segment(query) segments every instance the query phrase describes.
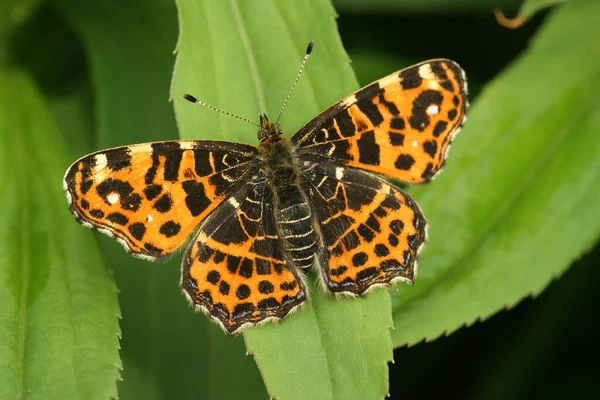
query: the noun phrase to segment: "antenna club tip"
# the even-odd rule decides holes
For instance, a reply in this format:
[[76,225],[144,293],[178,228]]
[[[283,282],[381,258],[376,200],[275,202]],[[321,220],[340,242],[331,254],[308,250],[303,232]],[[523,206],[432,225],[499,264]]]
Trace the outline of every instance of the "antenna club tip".
[[310,55],[314,46],[314,40],[311,40],[309,43],[305,53],[306,55]]
[[197,103],[199,101],[196,98],[188,94],[183,94],[183,98],[193,103]]

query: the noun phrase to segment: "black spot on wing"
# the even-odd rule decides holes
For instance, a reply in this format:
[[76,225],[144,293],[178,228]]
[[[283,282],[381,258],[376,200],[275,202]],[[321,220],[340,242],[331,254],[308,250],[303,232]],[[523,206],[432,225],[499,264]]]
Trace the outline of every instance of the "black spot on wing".
[[411,89],[419,87],[422,83],[422,79],[419,73],[419,67],[411,67],[400,72],[399,76],[401,80],[401,85],[403,89]]
[[164,180],[171,181],[177,181],[179,177],[179,170],[183,153],[178,142],[170,141],[171,142],[152,143],[153,153],[153,168],[154,166],[154,156],[156,156],[157,160],[164,159]]
[[96,190],[99,195],[108,205],[112,205],[112,203],[108,201],[107,197],[112,193],[118,193],[122,208],[127,210],[138,211],[141,201],[141,197],[138,193],[133,193],[133,187],[127,182],[112,178],[108,178],[96,186]]
[[430,123],[430,119],[426,111],[429,106],[434,105],[440,106],[442,102],[443,98],[442,94],[436,90],[425,90],[417,96],[413,102],[412,109],[412,113],[409,119],[409,123],[412,128],[421,132],[423,132]]
[[342,136],[347,137],[355,136],[354,135],[356,131],[356,127],[353,122],[348,110],[344,109],[339,111],[339,112],[335,117],[337,124]]
[[356,104],[360,111],[367,117],[374,127],[379,126],[384,119],[377,106],[374,102],[374,99],[380,94],[384,92],[376,81],[375,83],[371,84],[356,92],[355,96],[358,100]]
[[169,194],[167,193],[166,193],[162,196],[154,203],[153,208],[162,213],[165,213],[171,210],[173,203]]
[[413,157],[407,154],[402,154],[400,155],[399,155],[395,163],[395,167],[400,170],[410,170],[415,161]]
[[89,212],[92,217],[97,218],[103,218],[105,214],[104,213],[102,210],[97,209],[93,209]]
[[126,216],[122,214],[117,212],[113,212],[113,213],[107,215],[106,219],[116,224],[122,225],[126,225],[129,221],[129,220]]
[[214,171],[210,164],[210,157],[211,153],[208,149],[202,148],[195,148],[194,151],[194,158],[195,170],[196,174],[200,177],[211,175]]
[[435,155],[437,151],[437,142],[434,140],[430,140],[423,143],[423,147],[424,151],[428,154],[433,158]]
[[434,61],[436,62],[431,62],[430,65],[432,72],[436,75],[439,80],[447,80],[448,78],[446,72],[439,61]]
[[246,299],[250,296],[251,292],[250,288],[245,284],[240,284],[242,285],[239,285],[236,291],[236,297],[240,300],[244,300]]
[[176,235],[180,232],[181,228],[181,225],[173,221],[167,221],[160,227],[159,232],[166,237],[171,237]]
[[112,171],[118,171],[127,168],[131,166],[131,157],[129,153],[129,149],[126,147],[122,147],[107,151],[105,154],[108,168]]
[[357,142],[359,154],[359,162],[370,165],[379,165],[380,161],[380,149],[379,145],[375,142],[375,138],[374,131],[371,130],[363,133],[360,138]]
[[204,187],[202,183],[197,182],[193,180],[189,180],[182,183],[182,187],[186,193],[185,203],[188,209],[193,216],[197,216],[199,215],[210,206],[211,202],[206,195]]
[[152,200],[158,196],[162,191],[162,186],[154,184],[153,184],[146,186],[144,189],[144,194],[148,200]]
[[402,134],[394,132],[389,132],[390,142],[393,146],[403,146],[405,136]]
[[131,235],[137,240],[141,240],[146,232],[146,228],[144,224],[139,222],[133,224],[128,227],[128,229]]
[[447,126],[447,122],[445,121],[439,120],[441,121],[438,121],[434,128],[433,133],[433,134],[435,137],[439,137],[442,133],[446,131]]
[[396,117],[392,119],[390,123],[390,128],[393,129],[397,130],[401,130],[405,129],[405,122],[403,118],[400,117]]

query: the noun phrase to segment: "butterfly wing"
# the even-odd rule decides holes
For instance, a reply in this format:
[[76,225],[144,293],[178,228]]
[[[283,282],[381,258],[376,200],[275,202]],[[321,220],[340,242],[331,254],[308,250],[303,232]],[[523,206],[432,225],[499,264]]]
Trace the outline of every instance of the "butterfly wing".
[[313,159],[309,162],[311,166],[304,174],[303,188],[308,194],[318,221],[324,246],[317,255],[320,266],[319,271],[323,284],[334,293],[363,294],[374,287],[389,285],[399,280],[403,280],[412,283],[415,279],[418,254],[425,240],[427,224],[419,208],[411,197],[385,180],[366,172]]
[[181,286],[193,306],[211,316],[227,333],[233,334],[246,327],[270,320],[283,318],[307,299],[307,293],[298,271],[286,261],[277,233],[270,190],[266,186],[264,180],[251,179],[246,188],[221,204],[201,225],[198,233],[184,256]]
[[291,139],[299,146],[299,153],[329,158],[347,165],[385,175],[410,183],[420,183],[430,180],[442,167],[452,139],[458,133],[464,122],[466,109],[468,105],[466,84],[464,72],[454,61],[439,59],[424,62],[392,74],[365,87],[332,106],[300,129]]
[[210,141],[169,141],[121,147],[94,153],[79,159],[67,170],[64,180],[65,191],[70,204],[70,210],[80,223],[116,238],[131,253],[144,258],[153,259],[167,256],[181,246],[207,215],[220,203],[231,194],[238,183],[243,182],[256,152],[256,148],[244,144]]

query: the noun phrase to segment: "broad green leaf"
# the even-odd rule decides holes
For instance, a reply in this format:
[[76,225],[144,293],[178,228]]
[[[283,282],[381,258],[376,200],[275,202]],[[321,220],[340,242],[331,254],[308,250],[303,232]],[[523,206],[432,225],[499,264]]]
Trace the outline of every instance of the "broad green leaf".
[[[257,129],[245,123],[192,104],[180,98],[183,93],[189,93],[212,105],[257,121],[259,113],[267,112],[273,119],[276,115],[293,81],[308,42],[314,40],[315,46],[310,60],[280,122],[284,130],[289,136],[304,123],[331,104],[358,87],[336,31],[334,10],[327,1],[284,2],[254,3],[234,0],[222,2],[179,0],[181,32],[177,48],[178,54],[172,90],[178,122],[182,137],[200,139],[221,139],[255,144]],[[380,399],[387,391],[387,363],[392,355],[388,329],[391,325],[389,297],[385,290],[378,290],[363,299],[337,299],[322,293],[312,278],[311,300],[302,309],[279,323],[245,330],[247,349],[254,354],[271,395],[280,399]]]
[[17,70],[0,70],[0,193],[0,288],[0,393],[0,398],[57,399],[105,399],[116,396],[116,383],[121,365],[118,355],[119,311],[114,283],[101,261],[91,234],[76,224],[70,215],[61,185],[63,173],[70,162],[58,131],[47,106],[27,75]]
[[[239,397],[242,390],[245,398],[265,398],[265,390],[254,362],[245,352],[242,338],[228,338],[201,314],[195,314],[181,293],[179,287],[180,254],[165,263],[152,263],[135,259],[127,254],[117,243],[107,237],[99,236],[107,265],[115,271],[123,317],[122,359],[124,364],[123,379],[119,386],[120,398],[201,398],[226,399]],[[55,0],[56,4],[81,36],[89,56],[96,98],[96,144],[89,151],[120,145],[144,142],[177,139],[177,129],[172,106],[168,100],[177,34],[177,15],[173,2],[157,0],[147,1],[141,7],[138,1],[131,0],[109,3],[102,1]],[[227,379],[235,372],[237,385],[231,385]]]
[[334,4],[339,11],[344,12],[353,12],[386,13],[392,12],[401,13],[451,13],[486,14],[490,13],[493,8],[498,7],[505,9],[513,8],[517,8],[521,1],[519,0],[430,0],[426,1],[420,0],[371,0],[367,1],[361,0],[334,0]]
[[468,114],[469,119],[451,151],[445,171],[430,185],[412,190],[430,223],[429,244],[422,255],[416,285],[411,288],[403,287],[393,295],[395,329],[393,333],[394,345],[413,344],[424,339],[431,340],[490,315],[544,289],[551,280],[561,275],[570,264],[597,241],[600,231],[600,140],[600,109],[597,104],[597,94],[600,89],[600,72],[597,55],[599,2],[592,0],[573,0],[562,6],[552,15],[525,53],[484,90]]

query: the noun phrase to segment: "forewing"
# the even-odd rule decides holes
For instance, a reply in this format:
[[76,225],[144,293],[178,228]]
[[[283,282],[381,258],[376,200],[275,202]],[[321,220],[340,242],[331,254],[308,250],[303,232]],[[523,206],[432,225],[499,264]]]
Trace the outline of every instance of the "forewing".
[[90,154],[78,160],[67,171],[63,181],[71,212],[80,223],[116,238],[130,253],[145,258],[154,259],[166,256],[182,245],[205,217],[239,185],[243,182],[256,152],[254,147],[236,143],[209,141],[169,141],[120,147]]
[[443,59],[424,62],[392,74],[365,87],[332,106],[307,124],[291,138],[300,148],[299,153],[328,158],[347,165],[381,174],[411,183],[428,182],[443,166],[451,141],[463,125],[467,106],[467,90],[464,72],[454,61]]
[[395,186],[376,176],[353,168],[341,167],[326,163],[313,163],[311,169],[305,172],[303,185],[308,193],[319,224],[324,246],[318,255],[320,275],[323,283],[331,292],[361,295],[376,286],[387,286],[401,279],[411,283],[415,280],[418,253],[426,238],[426,221],[414,200]]
[[183,261],[181,286],[191,303],[198,309],[206,313],[228,333],[233,334],[244,328],[270,320],[282,318],[306,300],[306,290],[297,270],[286,261],[277,235],[271,195],[264,182],[250,181],[247,188],[220,205],[202,224],[197,235],[187,251]]

